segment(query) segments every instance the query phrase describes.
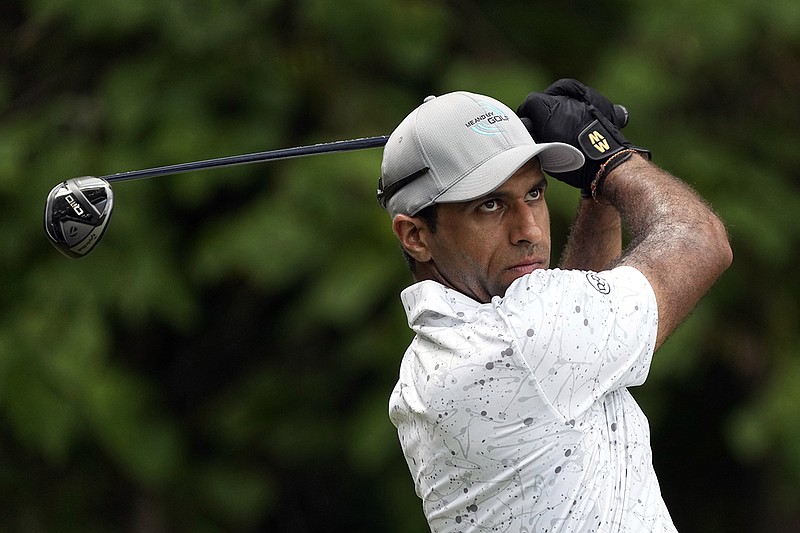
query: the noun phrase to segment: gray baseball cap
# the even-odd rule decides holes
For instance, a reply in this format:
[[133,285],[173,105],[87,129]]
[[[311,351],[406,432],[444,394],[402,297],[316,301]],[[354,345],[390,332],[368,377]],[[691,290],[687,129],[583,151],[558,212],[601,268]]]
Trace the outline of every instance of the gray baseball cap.
[[574,170],[583,166],[584,158],[579,150],[565,143],[536,143],[516,114],[504,104],[488,96],[459,91],[435,97],[430,96],[401,122],[390,136],[384,149],[380,179],[378,185],[378,200],[393,218],[397,214],[415,215],[422,209],[436,203],[464,202],[482,197],[500,186],[528,161],[538,155],[543,171],[556,173]]

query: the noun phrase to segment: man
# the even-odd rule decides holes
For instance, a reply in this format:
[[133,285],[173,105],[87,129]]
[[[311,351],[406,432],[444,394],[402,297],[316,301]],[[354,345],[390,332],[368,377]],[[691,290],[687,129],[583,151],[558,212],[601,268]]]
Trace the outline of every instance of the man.
[[[691,188],[649,162],[649,151],[633,146],[618,130],[622,126],[607,98],[574,80],[559,80],[543,93],[531,93],[518,110],[526,125],[508,107],[489,97],[462,92],[429,98],[396,128],[385,147],[378,195],[418,282],[402,292],[402,300],[415,336],[402,361],[399,380],[390,400],[390,413],[432,532],[675,531],[652,466],[648,422],[627,389],[645,382],[653,352],[664,342],[733,259],[723,224]],[[559,269],[550,269],[550,222],[545,199],[546,173],[582,190],[582,198]],[[629,230],[631,245],[622,253],[621,225]]]

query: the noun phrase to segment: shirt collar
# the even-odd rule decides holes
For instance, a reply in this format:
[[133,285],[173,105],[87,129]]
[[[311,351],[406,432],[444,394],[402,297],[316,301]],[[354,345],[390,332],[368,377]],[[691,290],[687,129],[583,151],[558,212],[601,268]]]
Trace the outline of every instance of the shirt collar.
[[426,280],[414,284],[401,291],[401,297],[410,327],[426,319],[424,315],[429,314],[448,317],[461,321],[467,320],[483,304],[457,291],[432,280]]

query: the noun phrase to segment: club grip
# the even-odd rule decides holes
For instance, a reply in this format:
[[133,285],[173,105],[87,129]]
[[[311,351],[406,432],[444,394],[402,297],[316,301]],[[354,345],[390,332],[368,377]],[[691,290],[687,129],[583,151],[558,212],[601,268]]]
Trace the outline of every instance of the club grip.
[[615,104],[613,107],[617,123],[619,124],[620,129],[625,127],[627,124],[629,119],[629,115],[628,111],[626,107],[620,104]]

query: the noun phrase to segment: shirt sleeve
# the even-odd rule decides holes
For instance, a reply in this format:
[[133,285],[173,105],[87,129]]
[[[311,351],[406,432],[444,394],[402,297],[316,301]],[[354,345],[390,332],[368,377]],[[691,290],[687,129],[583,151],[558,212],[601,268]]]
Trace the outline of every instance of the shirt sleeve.
[[522,278],[510,286],[504,298],[495,302],[514,335],[522,355],[543,392],[556,409],[569,420],[580,416],[599,398],[616,389],[643,384],[647,377],[655,345],[657,330],[657,306],[653,290],[644,275],[635,268],[624,266],[598,273],[584,271],[542,270]]

